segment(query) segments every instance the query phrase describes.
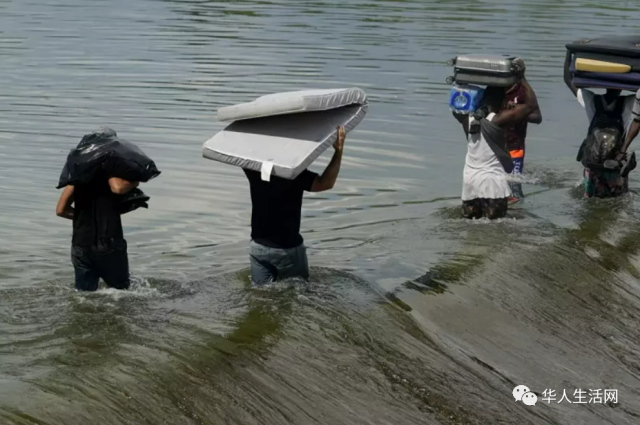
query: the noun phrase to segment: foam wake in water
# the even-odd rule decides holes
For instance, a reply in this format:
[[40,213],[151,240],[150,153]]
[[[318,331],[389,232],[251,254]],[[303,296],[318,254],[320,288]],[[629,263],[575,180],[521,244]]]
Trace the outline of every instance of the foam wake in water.
[[[11,341],[0,346],[6,361],[0,370],[3,390],[0,417],[7,424],[56,423],[83,424],[89,421],[113,424],[200,424],[330,423],[334,424],[411,423],[471,424],[476,423],[636,423],[640,405],[639,329],[640,301],[637,266],[640,232],[629,206],[620,202],[588,205],[578,228],[564,229],[510,220],[469,227],[463,220],[446,222],[440,231],[455,235],[455,229],[464,229],[465,248],[431,267],[425,275],[411,279],[391,293],[383,294],[378,287],[349,273],[328,269],[314,269],[311,283],[290,282],[259,290],[250,288],[246,270],[196,282],[138,281],[130,294],[104,290],[86,296],[55,283],[31,291],[28,297],[16,290],[3,290],[1,298],[12,300],[12,308],[3,318],[14,331]],[[579,408],[569,404],[539,404],[534,408],[512,401],[511,390],[522,383],[541,396],[545,389],[573,392],[579,389],[612,388],[619,390],[619,402]],[[536,236],[504,243],[505,236],[529,231],[537,225]]]
[[265,290],[249,289],[244,274],[235,274],[184,285],[171,282],[151,282],[151,286],[163,296],[115,296],[109,290],[85,296],[53,286],[33,293],[32,302],[56,299],[40,305],[40,313],[29,318],[37,333],[22,327],[21,343],[11,344],[15,354],[11,371],[3,367],[3,387],[10,389],[12,404],[1,406],[0,415],[6,424],[41,423],[85,424],[89,421],[112,424],[203,423],[307,423],[312,418],[321,418],[322,423],[424,423],[426,417],[436,422],[454,423],[467,417],[465,411],[441,394],[449,379],[444,368],[446,357],[439,353],[409,317],[370,288],[369,284],[347,273],[318,269],[311,284],[281,285]]

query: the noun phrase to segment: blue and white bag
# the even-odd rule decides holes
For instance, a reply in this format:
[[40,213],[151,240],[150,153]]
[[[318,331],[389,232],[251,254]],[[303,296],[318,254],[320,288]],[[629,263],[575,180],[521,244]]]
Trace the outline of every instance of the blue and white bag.
[[485,89],[477,86],[469,85],[456,85],[451,88],[449,105],[451,110],[456,113],[463,114],[472,114],[480,105],[484,96]]

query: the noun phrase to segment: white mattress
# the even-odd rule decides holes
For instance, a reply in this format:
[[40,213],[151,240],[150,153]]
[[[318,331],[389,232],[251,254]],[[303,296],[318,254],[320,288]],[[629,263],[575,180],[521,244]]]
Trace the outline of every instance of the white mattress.
[[367,110],[367,105],[352,105],[326,111],[299,113],[236,121],[207,141],[203,147],[203,157],[210,159],[263,173],[263,179],[268,180],[272,174],[287,179],[294,179],[327,149],[334,143],[337,137],[337,125],[343,125],[347,133],[352,130],[363,120]]
[[271,116],[296,113],[328,110],[351,105],[363,105],[367,103],[367,94],[359,88],[348,88],[346,89],[312,90],[277,93],[260,97],[251,102],[222,108],[218,111],[218,120],[224,122],[236,121]]

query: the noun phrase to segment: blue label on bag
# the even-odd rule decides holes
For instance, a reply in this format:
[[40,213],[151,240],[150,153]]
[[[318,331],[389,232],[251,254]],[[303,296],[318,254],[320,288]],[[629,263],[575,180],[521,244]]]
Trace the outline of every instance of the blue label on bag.
[[455,96],[453,100],[453,107],[457,109],[464,109],[467,107],[470,102],[470,97],[468,93],[458,92]]
[[450,94],[450,99],[449,104],[451,109],[459,113],[468,114],[474,112],[479,105],[484,93],[483,89],[479,87],[468,85],[470,86],[458,86],[452,87]]

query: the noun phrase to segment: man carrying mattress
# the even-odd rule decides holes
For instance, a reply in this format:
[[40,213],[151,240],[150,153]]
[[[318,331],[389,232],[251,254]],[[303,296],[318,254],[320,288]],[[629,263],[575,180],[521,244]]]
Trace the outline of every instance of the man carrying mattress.
[[329,164],[321,176],[306,169],[293,180],[272,176],[269,182],[262,180],[260,172],[245,169],[244,171],[249,181],[252,204],[250,259],[252,280],[255,285],[262,285],[282,279],[296,277],[308,279],[309,271],[307,256],[300,230],[302,200],[304,192],[322,192],[333,188],[339,173],[346,134],[344,127],[338,127],[338,136],[334,146],[335,152]]
[[628,174],[635,166],[635,156],[629,157],[626,153],[631,142],[637,134],[637,125],[633,125],[636,119],[640,119],[640,99],[640,89],[637,95],[621,96],[621,90],[607,89],[605,95],[598,95],[587,89],[578,89],[573,83],[571,71],[572,53],[567,51],[564,67],[564,79],[566,84],[585,110],[590,123],[587,137],[581,145],[577,158],[584,166],[585,197],[616,197],[628,192]]

